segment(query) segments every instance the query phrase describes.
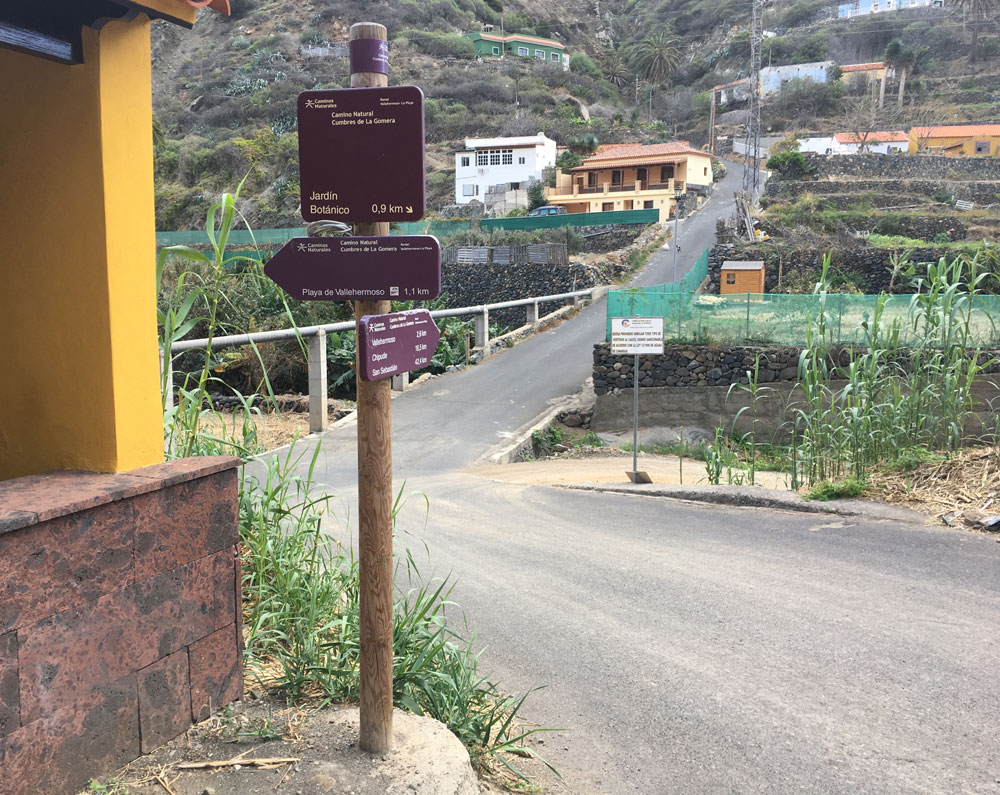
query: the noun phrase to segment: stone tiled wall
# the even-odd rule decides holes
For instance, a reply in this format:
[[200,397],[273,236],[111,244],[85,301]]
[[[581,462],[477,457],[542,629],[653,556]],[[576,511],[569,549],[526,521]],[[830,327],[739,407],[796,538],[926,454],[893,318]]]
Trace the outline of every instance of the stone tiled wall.
[[198,457],[116,474],[57,472],[0,482],[0,792],[9,795],[76,793],[91,778],[110,772],[181,733],[192,723],[242,696],[242,650],[240,572],[237,557],[237,459]]

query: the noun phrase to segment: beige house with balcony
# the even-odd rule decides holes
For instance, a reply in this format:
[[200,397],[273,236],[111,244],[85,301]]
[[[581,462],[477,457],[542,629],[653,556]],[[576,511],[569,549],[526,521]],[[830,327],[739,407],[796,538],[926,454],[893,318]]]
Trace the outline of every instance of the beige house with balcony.
[[548,204],[565,206],[569,213],[654,209],[659,210],[659,220],[663,221],[673,216],[677,196],[691,192],[699,194],[699,199],[708,195],[713,181],[711,155],[693,148],[688,142],[678,142],[648,145],[630,144],[600,146],[596,153],[568,172],[558,171],[555,187],[546,189],[546,197]]

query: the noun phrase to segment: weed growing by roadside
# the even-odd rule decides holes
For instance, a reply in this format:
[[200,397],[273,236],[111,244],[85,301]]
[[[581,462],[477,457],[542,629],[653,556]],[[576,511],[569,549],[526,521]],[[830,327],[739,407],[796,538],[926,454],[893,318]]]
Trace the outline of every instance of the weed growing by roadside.
[[869,485],[867,481],[852,476],[842,480],[836,481],[823,480],[814,486],[802,497],[807,500],[826,501],[861,496],[865,493]]
[[[319,445],[307,462],[294,445],[283,456],[268,458],[261,476],[243,474],[240,490],[240,531],[244,547],[243,584],[247,664],[264,686],[281,690],[290,700],[313,699],[325,703],[357,701],[359,694],[360,623],[359,618],[359,569],[352,551],[332,539],[323,529],[323,517],[329,513],[331,498],[313,478]],[[475,636],[465,638],[445,620],[454,583],[438,579],[396,593],[394,600],[393,703],[417,714],[428,715],[444,723],[466,745],[478,765],[489,765],[492,759],[521,776],[513,760],[513,755],[530,755],[549,765],[532,749],[522,746],[525,738],[543,729],[518,730],[516,718],[528,694],[508,697],[478,671],[479,654],[474,650]],[[397,573],[420,574],[409,552],[397,555]]]

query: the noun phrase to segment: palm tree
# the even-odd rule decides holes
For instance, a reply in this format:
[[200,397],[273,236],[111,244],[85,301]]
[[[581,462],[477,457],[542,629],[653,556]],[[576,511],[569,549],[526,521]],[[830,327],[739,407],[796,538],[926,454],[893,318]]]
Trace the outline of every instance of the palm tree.
[[612,49],[607,49],[602,59],[602,66],[604,77],[617,87],[622,88],[631,81],[632,75],[627,66],[619,54]]
[[956,5],[962,9],[964,16],[968,18],[972,28],[971,60],[977,60],[979,53],[978,37],[980,26],[991,18],[1000,14],[1000,0],[955,0]]
[[915,66],[917,54],[914,49],[908,46],[899,38],[894,38],[888,44],[883,58],[887,69],[891,67],[897,69],[900,74],[897,107],[902,107],[907,71]]
[[633,56],[635,69],[646,80],[655,84],[664,82],[673,72],[680,63],[681,53],[678,40],[663,31],[658,31],[642,41],[635,49]]

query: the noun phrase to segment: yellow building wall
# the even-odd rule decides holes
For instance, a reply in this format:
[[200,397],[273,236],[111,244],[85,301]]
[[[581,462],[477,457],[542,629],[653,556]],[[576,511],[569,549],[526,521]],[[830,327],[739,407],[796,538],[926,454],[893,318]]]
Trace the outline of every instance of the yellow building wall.
[[72,67],[0,48],[0,77],[5,87],[5,110],[0,116],[0,280],[0,340],[0,480],[55,469],[122,471],[162,460],[162,418],[160,412],[154,283],[155,234],[153,206],[149,24],[144,16],[130,22],[109,22],[100,32],[84,28],[84,64]]
[[711,156],[689,155],[687,163],[687,182],[699,185],[709,185],[713,183],[712,165]]
[[[941,153],[952,156],[976,156],[980,157],[993,156],[1000,156],[1000,136],[981,136],[970,139],[966,136],[956,137],[930,137],[922,142],[925,149],[937,149],[961,144],[961,146]],[[975,146],[978,141],[990,141],[990,154],[976,154]],[[917,152],[919,143],[915,135],[911,132],[909,137],[908,152],[912,154]]]
[[[721,275],[720,294],[745,294],[749,292],[755,294],[760,294],[764,292],[764,270],[758,271],[736,270],[732,271],[723,269]],[[727,274],[735,274],[735,284],[727,284]]]

